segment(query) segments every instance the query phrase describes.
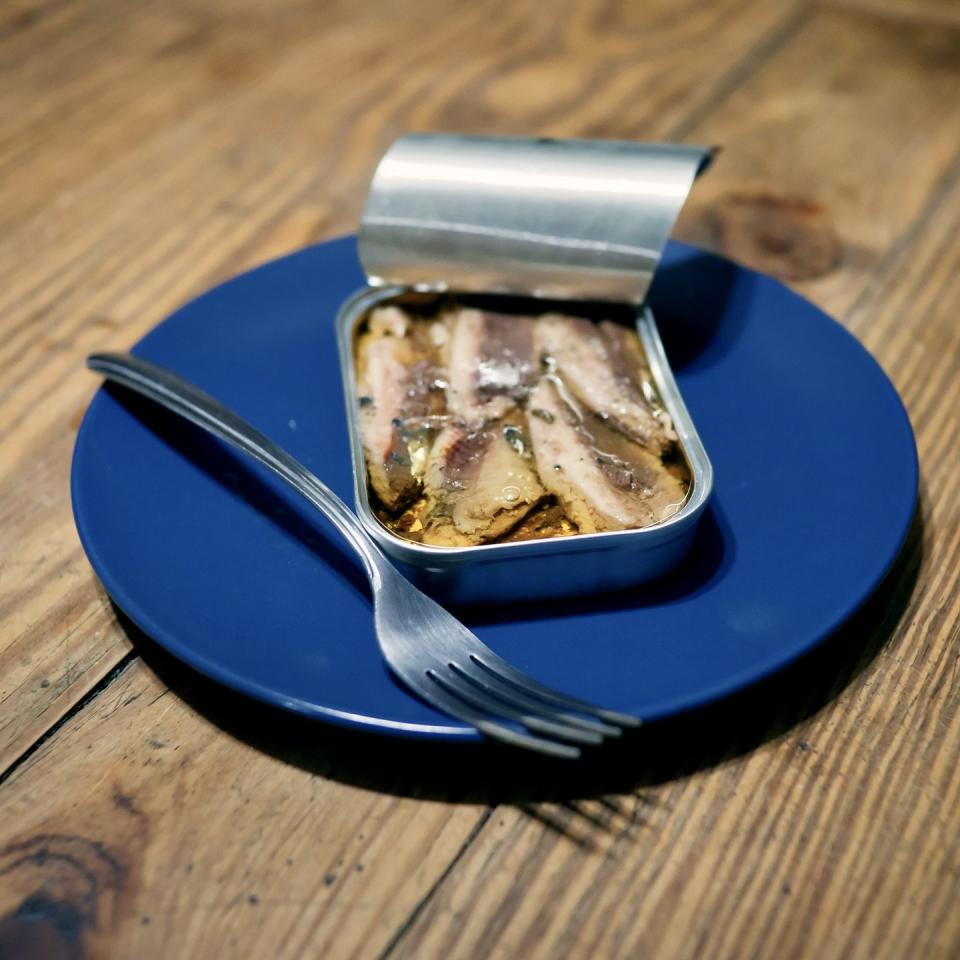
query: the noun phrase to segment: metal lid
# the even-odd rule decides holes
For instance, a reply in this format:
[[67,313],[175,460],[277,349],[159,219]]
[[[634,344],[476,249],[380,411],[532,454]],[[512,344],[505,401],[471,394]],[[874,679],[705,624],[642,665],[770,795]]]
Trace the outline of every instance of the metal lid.
[[712,150],[689,146],[605,141],[501,138],[453,135],[413,134],[397,140],[382,159],[374,175],[359,232],[359,254],[371,285],[395,284],[420,288],[480,292],[507,292],[545,297],[641,302],[645,296],[673,225],[696,177],[710,162]]

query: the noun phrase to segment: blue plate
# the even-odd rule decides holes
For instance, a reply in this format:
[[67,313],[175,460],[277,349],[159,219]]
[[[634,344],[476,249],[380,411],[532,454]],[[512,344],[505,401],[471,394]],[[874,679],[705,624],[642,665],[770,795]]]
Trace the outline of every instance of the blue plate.
[[[650,298],[678,381],[716,470],[715,492],[689,561],[678,572],[647,588],[586,601],[460,611],[484,642],[528,672],[561,689],[647,720],[673,714],[731,693],[783,666],[830,634],[866,600],[894,561],[908,530],[917,499],[918,471],[914,439],[903,406],[886,376],[859,343],[826,315],[773,280],[678,244],[670,244]],[[243,693],[317,718],[411,736],[477,739],[476,734],[411,697],[390,677],[377,652],[362,572],[322,520],[270,475],[190,426],[124,392],[102,388],[91,404],[77,438],[72,477],[73,508],[84,550],[114,601],[142,630],[190,666]],[[135,353],[170,367],[222,400],[286,447],[350,502],[352,479],[333,320],[340,303],[364,282],[351,237],[301,251],[227,282],[177,311],[138,344]]]

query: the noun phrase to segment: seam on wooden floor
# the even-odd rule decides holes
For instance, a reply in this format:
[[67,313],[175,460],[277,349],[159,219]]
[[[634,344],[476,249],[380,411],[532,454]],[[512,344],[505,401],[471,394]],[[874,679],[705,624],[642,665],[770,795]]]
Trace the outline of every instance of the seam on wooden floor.
[[464,841],[457,853],[403,922],[391,938],[384,950],[378,955],[377,960],[388,960],[407,933],[412,927],[443,885],[448,877],[461,860],[493,815],[495,806],[488,806],[485,810]]
[[801,4],[779,24],[773,27],[750,48],[745,56],[712,84],[713,91],[702,104],[693,108],[689,114],[670,129],[665,139],[669,141],[682,141],[721,104],[743,86],[745,82],[779,52],[812,17],[816,9],[806,4]]
[[139,655],[132,649],[122,657],[112,669],[46,730],[2,771],[0,771],[0,788],[2,788],[18,769],[26,763],[35,753],[65,725],[95,699],[115,681]]

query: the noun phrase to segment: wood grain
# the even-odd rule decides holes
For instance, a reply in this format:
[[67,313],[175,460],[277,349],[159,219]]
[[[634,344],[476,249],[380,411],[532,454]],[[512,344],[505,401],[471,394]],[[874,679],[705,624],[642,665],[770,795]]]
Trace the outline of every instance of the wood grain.
[[[0,955],[57,957],[246,955],[360,957],[951,958],[960,954],[960,727],[958,565],[960,561],[960,325],[960,28],[952,5],[934,0],[832,0],[826,3],[571,2],[550,7],[494,0],[452,8],[439,0],[218,5],[210,0],[153,5],[108,0],[95,4],[17,2],[0,11],[0,626],[0,773]],[[179,303],[219,278],[354,225],[373,163],[388,141],[408,128],[680,139],[724,145],[717,167],[700,182],[679,233],[780,276],[838,316],[872,349],[902,394],[917,432],[923,475],[922,511],[894,574],[868,608],[814,657],[741,698],[658,729],[572,771],[489,750],[464,754],[336,733],[250,705],[185,671],[116,618],[78,547],[66,496],[72,438],[94,387],[80,365],[89,349],[127,347]]]
[[678,235],[787,280],[808,297],[842,318],[881,269],[883,262],[940,201],[940,189],[954,172],[960,139],[960,31],[824,9],[804,22],[778,54],[684,135],[691,140],[720,143],[724,149],[713,170],[698,185],[682,215]]
[[[392,796],[386,792],[339,784],[298,766],[296,755],[273,759],[235,739],[193,711],[138,660],[19,770],[5,788],[0,869],[0,941],[6,956],[68,956],[80,946],[92,956],[347,956],[376,956],[454,858],[484,814],[483,807]],[[29,913],[31,922],[16,924],[17,911]]]

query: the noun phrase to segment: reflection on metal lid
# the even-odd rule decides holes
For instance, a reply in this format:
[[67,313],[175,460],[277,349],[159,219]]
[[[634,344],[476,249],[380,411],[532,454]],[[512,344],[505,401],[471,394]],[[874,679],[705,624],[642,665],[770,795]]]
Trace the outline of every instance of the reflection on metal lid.
[[421,134],[402,137],[388,150],[375,173],[360,228],[359,250],[370,284],[482,292],[508,292],[548,297],[643,302],[673,224],[695,179],[710,161],[711,150],[690,146],[603,141],[498,138]]

